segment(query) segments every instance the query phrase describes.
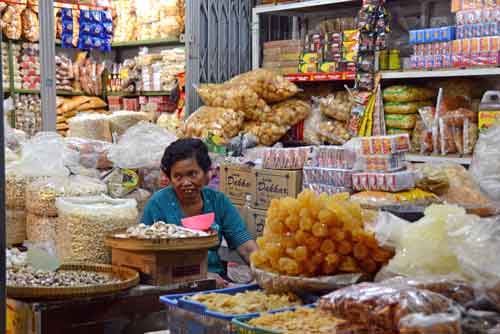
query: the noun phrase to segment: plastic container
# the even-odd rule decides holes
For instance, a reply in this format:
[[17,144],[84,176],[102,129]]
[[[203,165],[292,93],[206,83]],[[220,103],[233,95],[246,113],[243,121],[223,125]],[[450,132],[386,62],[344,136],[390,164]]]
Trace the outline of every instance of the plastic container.
[[[208,310],[206,306],[200,303],[186,299],[186,297],[193,296],[201,292],[192,293],[160,296],[160,301],[166,305],[167,309],[169,329],[171,334],[182,334],[186,333],[195,334],[232,334],[236,333],[234,327],[231,322],[234,318],[239,317],[252,318],[261,314],[256,313],[236,315],[226,314]],[[230,294],[232,295],[249,291],[261,290],[258,285],[246,285],[242,287],[205,291],[200,294],[217,293]],[[292,307],[279,310],[272,310],[275,312],[293,309]]]
[[187,218],[182,219],[181,222],[184,227],[196,230],[204,231],[208,231],[212,225],[215,219],[215,213],[209,213],[207,214],[199,215]]

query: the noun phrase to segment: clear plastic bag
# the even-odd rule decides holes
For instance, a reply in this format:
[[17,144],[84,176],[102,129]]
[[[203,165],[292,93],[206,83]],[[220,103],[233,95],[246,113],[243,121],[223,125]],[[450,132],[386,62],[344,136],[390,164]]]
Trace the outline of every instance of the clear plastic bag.
[[319,105],[315,100],[315,98],[313,98],[314,103],[313,104],[311,111],[309,115],[305,120],[304,125],[304,142],[311,145],[321,145],[321,140],[318,131],[318,126],[316,125],[323,121],[324,121],[324,117],[320,110]]
[[298,87],[293,83],[287,80],[283,77],[268,69],[259,69],[239,75],[230,80],[229,83],[236,84],[244,84],[249,86],[262,98],[268,103],[279,102],[291,97],[292,97],[299,92]]
[[26,210],[31,213],[43,216],[53,217],[57,216],[57,209],[55,203],[57,197],[91,196],[107,193],[107,189],[106,184],[99,180],[82,176],[73,175],[68,177],[54,177],[34,182],[28,185],[26,189]]
[[461,333],[460,322],[461,310],[453,301],[439,294],[430,291],[390,284],[363,283],[338,290],[326,296],[322,297],[319,303],[320,307],[331,312],[336,316],[347,321],[349,325],[354,324],[359,326],[358,331],[372,333],[382,330],[384,334],[394,333],[431,334],[442,333],[457,334]]
[[180,132],[184,138],[200,138],[204,139],[208,138],[212,135],[218,137],[222,144],[226,144],[234,137],[238,134],[243,126],[244,116],[242,112],[236,111],[230,109],[202,106],[187,118]]
[[13,5],[9,5],[4,11],[2,17],[2,22],[3,34],[9,39],[13,40],[17,40],[21,38],[22,34],[22,24],[21,13],[23,8],[21,6]]
[[142,217],[145,205],[146,205],[152,194],[152,193],[144,189],[137,189],[124,197],[127,199],[132,199],[136,200],[139,217]]
[[105,169],[113,167],[113,163],[108,159],[107,155],[110,148],[112,144],[108,142],[101,141],[81,138],[76,138],[72,137],[66,139],[67,147],[72,150],[79,153],[79,164],[86,168],[90,168]]
[[150,119],[147,113],[143,112],[127,111],[119,111],[113,112],[113,114],[109,116],[109,118],[111,125],[111,130],[113,135],[120,136],[124,134],[126,130],[133,126],[142,121],[149,121]]
[[234,84],[203,84],[197,87],[197,91],[202,100],[207,106],[221,108],[230,109],[243,112],[246,120],[260,120],[266,117],[271,113],[271,109],[264,100],[259,97],[255,91],[248,85]]
[[260,145],[268,146],[272,146],[282,138],[286,133],[290,127],[278,125],[273,123],[266,123],[248,122],[244,124],[244,132],[252,134],[257,137]]
[[326,121],[319,123],[318,128],[318,133],[321,140],[323,142],[335,145],[340,145],[344,144],[352,138],[348,131],[345,124],[338,121],[333,120],[331,121]]
[[302,100],[294,99],[290,99],[271,106],[272,113],[267,114],[260,118],[261,121],[266,122],[272,123],[283,126],[293,126],[303,120],[307,118],[311,111],[311,107],[310,103]]
[[397,85],[388,87],[383,90],[383,96],[384,102],[404,102],[425,101],[435,97],[437,95],[435,90],[419,87],[414,87],[401,85]]
[[165,148],[177,139],[175,135],[160,127],[154,124],[145,122],[141,122],[130,128],[122,135],[117,144],[112,145],[108,153],[108,158],[117,166],[121,168],[129,168],[134,169],[148,167],[159,167]]
[[27,239],[32,242],[40,242],[49,241],[55,243],[56,239],[56,217],[50,216],[43,216],[31,213],[28,213],[26,217],[26,225]]
[[500,201],[500,125],[496,125],[480,135],[476,146],[475,147],[473,159],[469,170],[475,182],[477,182],[482,191],[484,191],[493,201]]
[[324,115],[332,118],[339,121],[346,122],[349,120],[351,112],[352,107],[352,103],[349,95],[347,91],[340,91],[323,98],[319,99],[319,106],[321,111]]
[[39,29],[40,31],[38,16],[36,12],[30,8],[26,8],[21,14],[22,28],[22,36],[27,40],[31,42],[37,42],[39,39]]
[[57,241],[56,239],[57,252],[62,262],[77,261],[100,263],[109,264],[111,261],[111,255],[110,250],[105,244],[105,236],[114,231],[120,229],[125,229],[136,224],[138,219],[137,202],[133,199],[112,199],[106,195],[91,197],[61,197],[56,200],[56,205],[58,210],[57,227]]
[[69,121],[69,136],[74,137],[104,141],[108,142],[112,142],[111,126],[110,121],[108,116],[94,113],[88,114],[82,114],[72,118]]

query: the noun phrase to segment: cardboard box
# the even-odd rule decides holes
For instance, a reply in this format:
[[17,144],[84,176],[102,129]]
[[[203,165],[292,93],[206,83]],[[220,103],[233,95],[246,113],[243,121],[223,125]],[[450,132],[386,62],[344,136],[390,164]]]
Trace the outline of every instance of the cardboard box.
[[276,198],[291,197],[296,197],[300,192],[302,188],[302,171],[271,170],[269,169],[254,169],[254,175],[255,183],[254,192],[252,197],[253,209],[267,210],[272,200]]
[[258,237],[262,236],[266,220],[267,214],[267,210],[250,209],[248,213],[247,222],[246,220],[247,228],[248,230],[254,239]]
[[245,201],[247,195],[253,195],[255,191],[255,177],[252,168],[245,165],[237,164],[222,164],[220,168],[220,191],[224,193],[231,201],[234,205],[244,205]]

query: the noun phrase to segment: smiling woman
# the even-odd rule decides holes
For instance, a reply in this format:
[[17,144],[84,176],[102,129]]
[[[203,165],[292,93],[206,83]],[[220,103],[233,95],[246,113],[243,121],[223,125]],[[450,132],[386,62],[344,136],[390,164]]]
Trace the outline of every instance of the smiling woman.
[[207,148],[203,142],[197,139],[181,139],[171,144],[165,151],[162,161],[162,170],[169,180],[170,186],[155,193],[146,205],[142,219],[142,223],[150,225],[157,221],[162,221],[172,224],[181,225],[181,219],[214,212],[215,216],[215,221],[211,228],[219,232],[219,245],[209,251],[209,271],[214,273],[223,274],[224,270],[217,252],[223,237],[232,249],[237,249],[241,256],[248,261],[250,254],[257,249],[257,245],[252,239],[238,211],[225,195],[221,193],[206,187],[211,163]]

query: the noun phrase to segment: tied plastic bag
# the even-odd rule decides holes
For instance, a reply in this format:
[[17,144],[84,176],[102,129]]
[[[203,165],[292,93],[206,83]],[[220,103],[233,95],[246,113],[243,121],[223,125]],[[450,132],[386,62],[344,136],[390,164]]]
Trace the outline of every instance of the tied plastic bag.
[[352,107],[352,103],[349,95],[347,91],[340,91],[333,94],[331,94],[324,98],[319,99],[319,104],[321,112],[325,115],[339,121],[346,122],[349,120],[351,112]]
[[263,122],[267,122],[272,123],[283,126],[293,126],[308,117],[311,111],[311,106],[308,102],[296,99],[290,99],[276,104],[271,107],[272,113],[264,115],[262,115],[261,119]]
[[186,119],[185,123],[180,132],[184,138],[208,138],[212,135],[218,137],[218,138],[222,144],[226,144],[239,133],[243,125],[244,117],[244,113],[230,109],[203,106],[201,107]]
[[286,133],[290,127],[278,125],[273,123],[248,122],[244,124],[244,132],[249,133],[255,136],[258,140],[260,145],[268,146],[272,146],[282,138]]
[[472,163],[469,170],[474,180],[485,193],[494,201],[500,201],[500,124],[491,128],[487,131],[481,134],[475,148]]
[[26,8],[22,13],[22,36],[27,40],[31,42],[37,42],[39,39],[39,22],[37,13],[31,8]]
[[79,162],[82,166],[86,168],[90,168],[105,169],[113,167],[113,163],[108,159],[107,155],[110,148],[112,144],[108,142],[101,141],[81,138],[76,138],[72,137],[66,139],[67,147],[72,150],[79,154]]
[[110,123],[111,127],[111,131],[113,135],[120,136],[124,134],[126,130],[133,126],[142,121],[149,121],[150,119],[147,113],[143,112],[127,111],[119,111],[113,112],[113,114],[109,116]]
[[69,120],[69,136],[103,141],[112,142],[111,125],[110,121],[108,116],[95,113],[91,113],[89,114],[81,114],[74,117]]
[[[320,307],[347,321],[345,330],[354,325],[359,332],[392,334],[401,333],[411,333],[430,334],[443,333],[456,334],[461,332],[460,324],[461,310],[453,301],[439,294],[424,290],[403,286],[379,283],[363,283],[338,290],[326,296],[322,297],[319,303]],[[342,328],[338,328],[338,333],[345,333]]]
[[323,142],[335,145],[343,145],[352,138],[348,131],[345,124],[338,121],[333,120],[331,121],[323,121],[317,125],[318,133],[321,140]]
[[264,100],[259,97],[255,91],[248,85],[236,84],[203,84],[197,87],[197,92],[203,101],[207,106],[221,108],[231,109],[236,111],[240,111],[244,113],[245,119],[250,120],[260,120],[270,115],[271,109]]
[[103,194],[107,193],[107,186],[100,180],[83,176],[72,175],[68,177],[54,177],[34,182],[28,185],[26,189],[26,210],[31,213],[43,216],[53,217],[57,216],[57,209],[55,203],[57,197],[65,197],[88,196]]
[[324,117],[319,107],[319,103],[318,103],[317,99],[313,98],[313,105],[310,112],[308,117],[305,119],[304,126],[304,142],[308,144],[315,145],[321,145],[321,140],[320,136],[318,132],[318,128],[317,124],[324,121]]
[[419,87],[414,87],[402,85],[397,85],[388,87],[383,90],[383,98],[384,102],[405,102],[426,101],[433,98],[437,95],[435,90]]
[[165,148],[177,139],[175,135],[156,125],[146,122],[141,122],[136,125],[128,129],[121,137],[117,143],[111,146],[108,153],[108,158],[117,166],[121,168],[129,168],[133,169],[149,167],[158,167],[164,152]]
[[282,76],[277,74],[271,70],[267,69],[258,69],[256,70],[239,75],[230,80],[229,83],[234,84],[244,84],[249,86],[262,98],[268,103],[279,102],[292,97],[299,92],[298,87],[293,83],[287,80]]
[[3,33],[8,39],[17,40],[21,38],[22,34],[22,22],[21,13],[24,7],[15,5],[10,5],[6,7],[3,13],[1,21],[2,25]]
[[62,262],[71,262],[78,261],[109,264],[111,261],[110,249],[105,245],[105,236],[114,231],[120,229],[125,229],[137,224],[138,217],[137,204],[134,199],[113,199],[104,195],[92,197],[73,197],[57,198],[56,205],[58,210],[57,227],[57,243],[56,241],[57,252]]

